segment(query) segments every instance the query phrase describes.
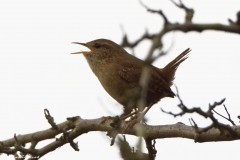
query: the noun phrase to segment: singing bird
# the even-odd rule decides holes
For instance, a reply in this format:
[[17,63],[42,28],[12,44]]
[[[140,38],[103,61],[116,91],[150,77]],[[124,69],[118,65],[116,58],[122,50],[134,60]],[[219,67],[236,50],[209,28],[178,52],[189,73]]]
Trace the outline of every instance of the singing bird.
[[[91,51],[81,51],[72,54],[83,54],[87,61],[91,69],[96,76],[107,93],[118,102],[124,106],[124,114],[121,116],[125,116],[130,113],[131,113],[133,109],[139,108],[137,102],[141,88],[139,85],[139,82],[143,69],[146,65],[146,63],[125,51],[121,46],[112,41],[105,39],[98,39],[85,43],[73,42],[74,44],[78,44],[86,47]],[[147,110],[142,114],[141,119],[151,107],[161,99],[165,97],[169,97],[173,98],[175,96],[174,92],[170,88],[173,83],[175,73],[178,67],[182,62],[188,58],[189,52],[192,51],[188,48],[163,68],[158,68],[150,64],[150,76],[149,83],[147,86],[147,91],[145,97]]]

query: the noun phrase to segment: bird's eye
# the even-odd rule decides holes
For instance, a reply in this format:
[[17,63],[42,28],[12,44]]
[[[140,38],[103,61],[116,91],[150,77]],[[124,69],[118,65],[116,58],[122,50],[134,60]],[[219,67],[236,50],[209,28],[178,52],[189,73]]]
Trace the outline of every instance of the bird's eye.
[[100,48],[101,45],[99,43],[95,43],[94,47],[95,45],[95,48]]

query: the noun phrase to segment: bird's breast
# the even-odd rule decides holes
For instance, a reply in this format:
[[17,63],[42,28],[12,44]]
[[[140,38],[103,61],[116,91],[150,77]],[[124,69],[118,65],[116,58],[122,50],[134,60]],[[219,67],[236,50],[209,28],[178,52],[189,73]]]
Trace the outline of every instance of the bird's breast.
[[[138,80],[135,84],[129,80],[128,82],[127,79],[130,79],[126,76],[128,75],[123,75],[125,73],[121,66],[116,63],[114,63],[103,61],[94,61],[89,58],[90,59],[87,59],[91,69],[98,79],[101,84],[108,94],[122,105],[126,105],[131,97],[132,95],[136,95],[139,91],[136,87],[138,87]],[[123,77],[125,76],[126,80],[121,77],[121,74]]]

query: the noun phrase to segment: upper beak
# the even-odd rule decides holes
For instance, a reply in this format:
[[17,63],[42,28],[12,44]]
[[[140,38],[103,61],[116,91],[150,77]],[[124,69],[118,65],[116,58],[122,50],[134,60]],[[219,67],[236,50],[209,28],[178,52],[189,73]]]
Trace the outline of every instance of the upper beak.
[[85,47],[89,49],[91,51],[83,51],[71,53],[72,54],[86,54],[92,51],[88,48],[90,47],[86,47],[88,46],[84,43],[74,42],[71,43],[74,44],[78,44]]

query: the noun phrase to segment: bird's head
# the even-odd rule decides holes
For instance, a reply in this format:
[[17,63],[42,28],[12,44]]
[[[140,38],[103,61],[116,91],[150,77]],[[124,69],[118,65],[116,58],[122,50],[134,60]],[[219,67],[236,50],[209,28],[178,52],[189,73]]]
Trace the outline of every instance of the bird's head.
[[93,56],[97,58],[97,57],[101,59],[104,58],[109,58],[115,56],[115,57],[119,55],[118,54],[126,53],[126,51],[120,46],[114,42],[106,39],[98,39],[86,43],[72,42],[74,44],[78,44],[88,48],[90,50],[88,51],[83,51],[72,53],[73,54],[83,54],[87,57],[89,56]]
[[86,50],[86,49],[79,52],[71,53],[74,54],[83,54],[87,61],[90,67],[95,74],[96,75],[98,76],[99,71],[103,70],[107,70],[111,68],[112,65],[124,60],[129,55],[122,47],[115,43],[109,40],[105,39],[98,39],[85,43],[73,42],[74,44],[78,44],[80,45],[88,48],[88,50]]

